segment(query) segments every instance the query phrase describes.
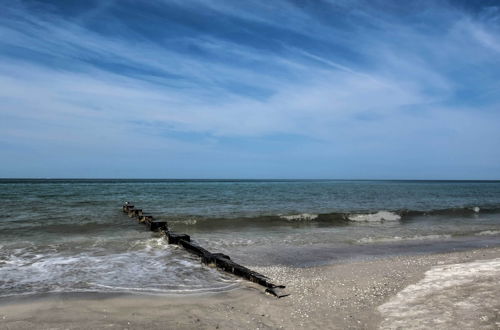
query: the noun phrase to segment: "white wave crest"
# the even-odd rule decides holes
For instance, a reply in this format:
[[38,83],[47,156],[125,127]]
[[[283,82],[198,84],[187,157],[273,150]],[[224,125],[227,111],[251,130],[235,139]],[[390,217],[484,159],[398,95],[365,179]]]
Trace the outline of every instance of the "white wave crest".
[[478,233],[476,233],[476,235],[481,236],[496,235],[500,234],[500,231],[496,230],[485,230],[487,231],[482,231]]
[[182,224],[189,225],[195,225],[197,224],[197,220],[195,219],[189,219],[181,221]]
[[500,258],[495,259],[475,261],[466,263],[437,266],[426,272],[424,279],[415,284],[410,285],[401,291],[389,301],[377,308],[382,315],[383,319],[380,329],[497,329],[498,311],[500,307],[500,286],[498,286],[498,278],[500,278]]
[[136,249],[148,251],[150,251],[154,249],[159,249],[163,250],[171,248],[172,247],[168,244],[167,240],[162,237],[157,237],[159,238],[153,238],[137,240],[133,242],[132,241],[132,246]]
[[445,239],[452,238],[450,237],[452,236],[447,234],[443,235],[433,234],[435,235],[417,235],[409,237],[401,237],[397,236],[391,237],[380,237],[382,238],[367,237],[357,240],[357,242],[362,244],[371,243],[376,243],[404,241],[425,240],[432,240]]
[[148,239],[144,241],[146,251],[150,251],[153,249],[166,249],[170,247],[166,239],[162,237],[158,237],[160,238],[154,238]]
[[238,247],[255,245],[257,241],[249,239],[239,238],[241,239],[234,238],[232,239],[218,240],[214,240],[209,243],[217,248],[222,247],[226,247],[224,248],[231,247]]
[[401,218],[401,216],[395,213],[387,211],[379,211],[375,213],[363,214],[352,214],[348,216],[349,221],[362,222],[371,222],[394,221],[399,221]]
[[289,215],[283,215],[279,217],[290,221],[304,221],[313,220],[317,218],[318,216],[317,214],[301,213],[303,214]]

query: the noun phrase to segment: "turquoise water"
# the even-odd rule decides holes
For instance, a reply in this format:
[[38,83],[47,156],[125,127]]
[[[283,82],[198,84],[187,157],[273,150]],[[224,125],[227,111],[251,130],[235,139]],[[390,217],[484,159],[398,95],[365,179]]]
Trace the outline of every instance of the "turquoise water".
[[99,291],[179,293],[224,290],[239,285],[234,278],[201,265],[198,260],[181,250],[169,245],[121,213],[121,204],[127,200],[168,222],[174,230],[190,234],[198,242],[214,252],[224,252],[243,265],[284,264],[303,266],[349,259],[378,257],[386,255],[446,251],[500,244],[500,182],[392,181],[362,181],[176,180],[0,180],[0,290],[2,295],[79,291]]

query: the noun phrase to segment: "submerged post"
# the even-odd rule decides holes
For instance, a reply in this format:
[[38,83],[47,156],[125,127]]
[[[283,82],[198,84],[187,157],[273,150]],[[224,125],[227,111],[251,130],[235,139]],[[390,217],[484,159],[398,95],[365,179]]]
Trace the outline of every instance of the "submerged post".
[[198,245],[192,242],[190,236],[186,234],[178,234],[169,230],[167,222],[163,221],[155,221],[153,216],[145,213],[140,209],[136,209],[133,204],[129,202],[125,202],[122,207],[123,212],[128,214],[132,218],[136,218],[138,222],[145,224],[151,231],[159,232],[166,237],[169,244],[174,244],[182,247],[189,252],[198,256],[201,258],[201,262],[207,265],[214,266],[219,269],[250,281],[265,287],[265,292],[269,293],[279,298],[290,295],[283,291],[285,285],[276,285],[270,282],[269,278],[263,275],[253,271],[232,261],[229,256],[219,253],[212,253]]

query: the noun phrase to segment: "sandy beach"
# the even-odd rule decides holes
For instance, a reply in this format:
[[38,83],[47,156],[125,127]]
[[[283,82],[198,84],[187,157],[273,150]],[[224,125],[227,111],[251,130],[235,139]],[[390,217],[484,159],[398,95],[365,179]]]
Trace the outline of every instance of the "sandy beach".
[[[0,301],[0,329],[133,329],[277,329],[320,328],[325,329],[432,328],[465,328],[472,325],[477,328],[496,329],[500,326],[500,296],[494,296],[497,292],[489,290],[494,306],[476,306],[475,313],[460,314],[460,307],[468,299],[468,295],[454,298],[450,303],[457,306],[443,306],[443,311],[434,306],[434,311],[450,317],[426,323],[419,322],[419,316],[409,315],[399,320],[391,314],[390,303],[395,301],[399,307],[396,295],[409,286],[423,280],[433,270],[447,269],[448,265],[463,264],[467,270],[469,263],[479,260],[497,260],[500,256],[500,248],[488,248],[463,252],[410,256],[401,256],[374,260],[350,262],[325,266],[305,268],[294,268],[275,266],[255,269],[286,285],[290,296],[280,299],[264,294],[262,288],[241,281],[241,287],[228,292],[178,296],[103,294],[84,293],[80,294],[52,294],[48,296],[4,298]],[[490,274],[483,272],[474,281],[491,281]],[[451,290],[458,292],[459,282]],[[406,299],[400,294],[399,299]]]
[[500,330],[500,0],[378,0],[274,0],[189,0],[114,1],[6,0],[0,11],[0,190],[0,330],[127,329],[365,329]]

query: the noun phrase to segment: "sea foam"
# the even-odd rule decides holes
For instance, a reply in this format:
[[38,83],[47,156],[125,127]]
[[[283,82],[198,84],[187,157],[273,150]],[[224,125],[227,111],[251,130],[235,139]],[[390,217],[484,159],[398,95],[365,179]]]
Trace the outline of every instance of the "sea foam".
[[500,231],[496,230],[485,230],[487,231],[482,231],[478,233],[476,233],[476,236],[481,236],[496,235],[500,234]]
[[367,237],[360,239],[355,242],[363,244],[372,243],[386,243],[404,241],[410,241],[431,240],[435,240],[448,239],[452,236],[448,234],[438,235],[440,234],[434,234],[430,235],[416,235],[408,237],[395,236],[393,237]]
[[130,292],[134,291],[164,293],[220,291],[233,287],[235,280],[213,269],[202,266],[197,258],[187,257],[167,243],[165,239],[156,237],[155,238],[139,239],[124,243],[120,241],[107,241],[105,247],[110,247],[105,254],[103,248],[95,245],[90,241],[85,245],[81,245],[77,253],[67,250],[72,247],[62,243],[54,244],[42,250],[31,247],[12,249],[9,254],[0,253],[0,297],[4,296],[58,292]]
[[500,287],[497,282],[500,277],[500,258],[495,259],[475,261],[466,263],[437,266],[426,272],[424,279],[405,288],[389,301],[377,308],[384,318],[381,324],[381,329],[449,329],[453,328],[462,329],[493,329],[499,327],[498,314],[500,307]]
[[395,213],[387,211],[379,211],[375,213],[361,214],[352,214],[348,216],[349,221],[362,222],[371,222],[394,221],[399,221],[401,218],[401,216]]
[[280,216],[280,218],[285,219],[291,221],[302,221],[313,220],[317,218],[319,216],[316,214],[303,213],[301,214],[288,215]]

